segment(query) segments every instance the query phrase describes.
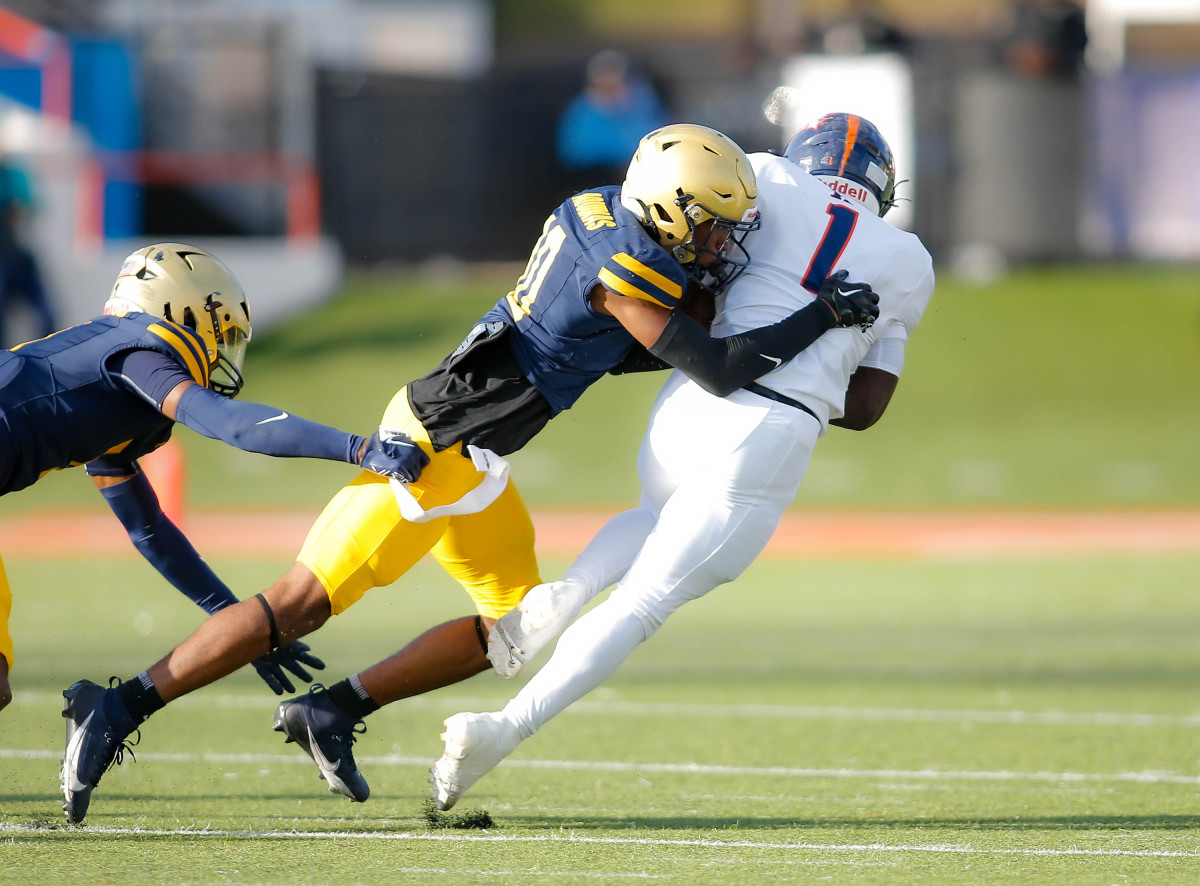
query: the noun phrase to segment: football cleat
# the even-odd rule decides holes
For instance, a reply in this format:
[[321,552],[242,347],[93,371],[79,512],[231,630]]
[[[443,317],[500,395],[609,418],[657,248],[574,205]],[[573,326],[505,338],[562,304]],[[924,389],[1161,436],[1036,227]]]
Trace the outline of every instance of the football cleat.
[[106,702],[120,704],[113,689],[106,689],[86,679],[75,683],[63,692],[64,702],[62,715],[66,720],[66,747],[60,776],[64,798],[63,808],[69,822],[77,824],[82,822],[88,810],[91,793],[108,769],[123,762],[125,750],[129,750],[132,759],[132,743],[125,742],[125,737],[137,730],[123,731],[114,725],[106,709]]
[[516,606],[495,623],[489,635],[487,655],[495,671],[509,680],[516,676],[528,662],[573,621],[586,601],[585,588],[573,582],[558,581],[534,586]]
[[436,810],[448,811],[479,779],[490,771],[516,748],[521,740],[518,730],[499,713],[459,713],[444,721],[445,730],[441,736],[445,744],[444,754],[432,767],[429,780],[432,786],[433,800]]
[[318,683],[311,686],[308,694],[280,703],[275,713],[273,729],[284,734],[287,742],[296,742],[316,763],[331,792],[340,794],[355,802],[365,802],[370,794],[369,786],[357,768],[353,757],[352,746],[358,736],[367,730],[362,720],[353,720],[330,699],[323,685]]

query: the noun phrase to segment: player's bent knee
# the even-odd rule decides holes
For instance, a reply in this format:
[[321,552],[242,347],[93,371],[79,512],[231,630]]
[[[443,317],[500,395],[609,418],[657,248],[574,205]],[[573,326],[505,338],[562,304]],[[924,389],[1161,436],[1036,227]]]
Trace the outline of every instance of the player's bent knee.
[[332,615],[331,603],[327,592],[322,584],[306,566],[296,563],[285,576],[261,595],[273,614],[280,637],[286,643],[304,636],[322,626]]

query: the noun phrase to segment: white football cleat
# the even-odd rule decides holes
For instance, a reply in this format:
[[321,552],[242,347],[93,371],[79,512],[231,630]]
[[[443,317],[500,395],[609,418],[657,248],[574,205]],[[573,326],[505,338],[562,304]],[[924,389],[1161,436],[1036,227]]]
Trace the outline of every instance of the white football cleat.
[[432,767],[429,780],[433,790],[433,799],[436,809],[443,811],[448,810],[479,780],[515,749],[521,740],[517,728],[497,713],[458,713],[444,721],[445,730],[441,736],[445,743],[445,753]]
[[586,590],[582,585],[569,581],[557,581],[538,585],[529,590],[520,603],[495,623],[489,635],[487,655],[497,673],[508,679],[515,677],[527,663],[574,620],[586,601]]

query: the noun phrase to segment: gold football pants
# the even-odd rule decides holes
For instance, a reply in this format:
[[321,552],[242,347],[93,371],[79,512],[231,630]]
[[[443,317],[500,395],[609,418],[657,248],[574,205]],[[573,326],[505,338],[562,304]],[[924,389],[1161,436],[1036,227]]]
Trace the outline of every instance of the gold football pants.
[[13,642],[9,629],[9,622],[12,601],[10,588],[2,559],[0,559],[0,654],[7,660],[10,671],[13,663]]
[[[510,610],[540,580],[534,549],[534,529],[527,510],[511,478],[498,499],[479,513],[441,517],[420,524],[404,520],[387,478],[365,471],[333,497],[310,530],[298,558],[321,581],[330,598],[333,615],[343,612],[372,588],[392,584],[428,552],[465,588],[480,615],[498,618]],[[425,430],[408,405],[406,388],[398,391],[384,413],[382,426],[404,431],[431,459],[410,491],[425,510],[455,501],[479,484],[482,476],[463,453],[461,442],[436,454]]]

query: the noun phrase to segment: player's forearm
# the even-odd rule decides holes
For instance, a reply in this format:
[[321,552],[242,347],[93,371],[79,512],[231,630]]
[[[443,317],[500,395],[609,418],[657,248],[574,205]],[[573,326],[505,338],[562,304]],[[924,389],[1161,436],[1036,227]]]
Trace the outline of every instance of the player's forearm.
[[216,575],[174,523],[163,513],[156,495],[144,474],[139,473],[120,483],[102,487],[100,491],[126,530],[134,546],[170,584],[210,614],[237,602],[237,598]]
[[177,407],[176,419],[201,434],[227,443],[240,449],[278,457],[311,457],[358,464],[364,438],[298,417],[276,408],[256,403],[231,400],[199,386],[193,386],[185,392]]
[[814,302],[778,323],[722,338],[712,338],[694,319],[678,312],[674,313],[657,341],[649,349],[650,353],[678,368],[712,394],[724,397],[763,376],[794,357],[836,324],[834,316],[824,304]]

